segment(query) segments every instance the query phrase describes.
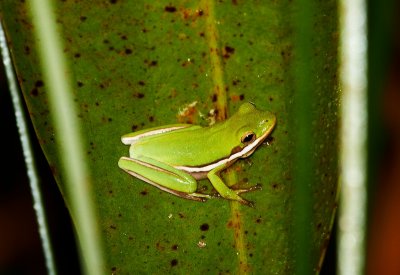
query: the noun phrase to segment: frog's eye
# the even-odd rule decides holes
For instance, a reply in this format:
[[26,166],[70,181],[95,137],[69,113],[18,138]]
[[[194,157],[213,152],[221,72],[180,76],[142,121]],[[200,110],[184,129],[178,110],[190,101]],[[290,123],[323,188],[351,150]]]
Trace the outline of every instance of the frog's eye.
[[254,132],[247,132],[242,136],[241,141],[244,144],[252,143],[256,138],[256,136]]

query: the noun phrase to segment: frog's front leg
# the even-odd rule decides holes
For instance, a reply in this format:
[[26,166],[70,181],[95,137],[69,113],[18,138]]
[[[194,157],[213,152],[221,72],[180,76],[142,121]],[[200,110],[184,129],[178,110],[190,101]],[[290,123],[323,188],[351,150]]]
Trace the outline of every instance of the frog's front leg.
[[228,165],[222,165],[222,166],[214,168],[214,169],[209,172],[208,172],[207,176],[212,184],[213,186],[221,196],[227,199],[239,201],[240,203],[253,207],[253,203],[244,199],[237,194],[239,194],[252,191],[255,190],[260,190],[261,186],[260,185],[256,185],[247,189],[242,189],[234,190],[229,188],[223,181],[220,177],[219,174],[222,170],[226,169]]
[[197,186],[197,181],[189,174],[184,172],[164,163],[148,157],[141,157],[136,159],[125,157],[121,157],[118,163],[119,167],[131,175],[140,179],[162,190],[180,197],[192,200],[200,201],[204,201],[212,196],[204,194],[195,193]]

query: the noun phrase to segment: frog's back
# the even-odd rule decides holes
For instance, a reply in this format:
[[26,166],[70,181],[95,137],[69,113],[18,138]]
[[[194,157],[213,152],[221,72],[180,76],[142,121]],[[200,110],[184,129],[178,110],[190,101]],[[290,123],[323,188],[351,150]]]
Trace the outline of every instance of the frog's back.
[[130,150],[131,156],[145,156],[176,166],[186,165],[187,166],[197,166],[211,163],[217,160],[222,159],[230,155],[234,142],[230,136],[223,133],[224,128],[212,127],[208,127],[202,128],[200,127],[193,130],[187,131],[178,131],[167,133],[163,135],[147,137],[133,144]]

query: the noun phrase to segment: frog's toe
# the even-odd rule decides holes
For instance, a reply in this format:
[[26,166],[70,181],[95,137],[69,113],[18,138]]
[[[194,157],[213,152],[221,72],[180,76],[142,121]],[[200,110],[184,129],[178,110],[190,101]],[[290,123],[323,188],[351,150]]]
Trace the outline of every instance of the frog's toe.
[[252,208],[256,207],[255,206],[255,204],[251,201],[246,200],[242,199],[244,200],[240,201],[241,204],[248,206]]
[[234,192],[239,195],[240,194],[249,192],[258,190],[262,190],[262,186],[261,184],[257,184],[248,188],[240,189],[235,189]]

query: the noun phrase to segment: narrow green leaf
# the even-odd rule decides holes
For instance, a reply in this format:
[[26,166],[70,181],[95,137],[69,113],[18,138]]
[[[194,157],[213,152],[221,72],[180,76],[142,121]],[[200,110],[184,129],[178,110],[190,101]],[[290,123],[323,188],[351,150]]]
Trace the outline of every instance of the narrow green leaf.
[[294,61],[293,65],[294,75],[294,86],[295,90],[294,99],[294,111],[297,115],[296,119],[293,124],[296,147],[295,146],[294,188],[295,192],[294,199],[294,214],[295,220],[294,224],[295,256],[296,265],[295,274],[302,275],[313,274],[312,256],[312,239],[308,237],[313,228],[312,217],[312,208],[313,204],[312,189],[317,183],[316,179],[313,176],[313,172],[317,166],[309,145],[313,138],[313,127],[309,127],[311,123],[315,122],[319,114],[313,111],[313,98],[317,97],[313,81],[314,67],[312,55],[313,47],[313,32],[312,28],[313,14],[315,14],[315,6],[313,1],[305,0],[299,0],[295,6],[294,16],[293,20],[294,24]]
[[54,134],[56,138],[56,147],[61,166],[67,191],[71,214],[75,220],[75,225],[83,260],[83,268],[86,274],[102,274],[104,267],[102,252],[102,242],[98,232],[98,223],[96,219],[96,213],[92,204],[93,196],[90,177],[87,171],[87,160],[83,150],[83,140],[81,136],[80,125],[78,121],[76,107],[72,95],[71,81],[67,75],[68,67],[62,50],[63,44],[56,29],[56,22],[51,1],[41,0],[33,0],[29,2],[32,21],[35,26],[34,33],[34,38],[37,45],[44,81],[48,85],[47,94],[54,127]]

